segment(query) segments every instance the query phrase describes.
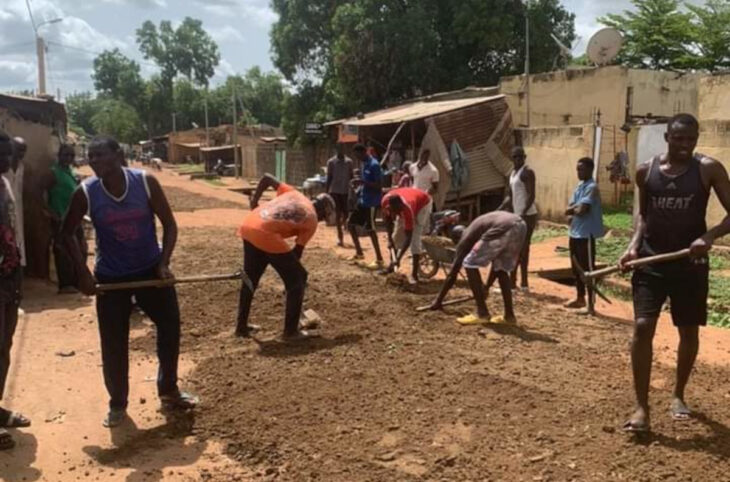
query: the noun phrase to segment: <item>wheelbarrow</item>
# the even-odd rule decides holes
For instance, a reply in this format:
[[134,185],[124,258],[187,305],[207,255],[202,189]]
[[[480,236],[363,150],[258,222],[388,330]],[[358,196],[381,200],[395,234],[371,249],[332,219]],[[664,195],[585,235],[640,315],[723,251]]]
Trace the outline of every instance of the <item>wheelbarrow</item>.
[[450,271],[455,259],[455,247],[449,238],[428,236],[423,238],[422,243],[426,253],[421,253],[418,269],[419,275],[426,279],[432,278],[438,273],[439,269],[443,269],[446,275]]

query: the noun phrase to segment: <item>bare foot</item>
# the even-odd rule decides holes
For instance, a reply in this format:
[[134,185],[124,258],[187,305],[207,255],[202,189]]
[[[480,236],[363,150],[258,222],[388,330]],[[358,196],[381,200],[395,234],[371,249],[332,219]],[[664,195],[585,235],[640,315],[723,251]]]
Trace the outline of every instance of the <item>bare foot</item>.
[[649,432],[650,422],[649,415],[648,411],[640,407],[636,409],[636,410],[629,420],[623,425],[623,431],[631,433],[645,433]]
[[692,418],[692,412],[687,406],[683,400],[678,397],[674,397],[671,403],[671,412],[672,418],[676,421],[686,421]]

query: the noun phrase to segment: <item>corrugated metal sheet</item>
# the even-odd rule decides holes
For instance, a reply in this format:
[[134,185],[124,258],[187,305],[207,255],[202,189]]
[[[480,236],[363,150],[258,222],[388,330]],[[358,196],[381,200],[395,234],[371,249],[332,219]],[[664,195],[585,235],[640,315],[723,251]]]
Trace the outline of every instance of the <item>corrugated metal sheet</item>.
[[463,197],[474,195],[482,192],[499,189],[505,187],[505,175],[497,169],[491,159],[493,152],[486,146],[472,150],[466,154],[469,162],[469,178],[467,183],[459,194]]
[[464,197],[492,190],[503,188],[506,184],[506,179],[513,166],[509,158],[509,151],[513,144],[511,115],[504,97],[492,101],[434,117],[434,121],[446,146],[450,146],[453,141],[457,141],[465,152],[469,163],[469,180],[459,195]]
[[372,126],[393,124],[428,118],[434,116],[501,99],[504,101],[504,95],[498,95],[496,96],[490,96],[464,99],[430,102],[426,102],[422,101],[398,106],[365,114],[363,118],[355,117],[333,121],[325,124],[325,126],[343,124],[354,126]]

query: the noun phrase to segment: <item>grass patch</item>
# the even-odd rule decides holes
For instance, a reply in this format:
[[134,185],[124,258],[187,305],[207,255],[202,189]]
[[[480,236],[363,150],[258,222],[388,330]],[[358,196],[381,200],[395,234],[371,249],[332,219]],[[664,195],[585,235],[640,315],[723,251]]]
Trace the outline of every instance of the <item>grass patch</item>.
[[610,265],[615,265],[618,261],[621,255],[625,252],[630,240],[630,236],[610,236],[612,237],[598,239],[596,242],[596,258],[598,262]]
[[204,164],[185,164],[181,165],[177,168],[177,172],[182,175],[187,175],[201,173],[205,172],[205,168]]
[[218,187],[224,187],[227,185],[219,179],[217,178],[205,178],[204,181],[205,182],[210,185]]
[[708,311],[708,323],[711,325],[726,328],[730,328],[730,278],[715,274],[711,274],[710,277]]

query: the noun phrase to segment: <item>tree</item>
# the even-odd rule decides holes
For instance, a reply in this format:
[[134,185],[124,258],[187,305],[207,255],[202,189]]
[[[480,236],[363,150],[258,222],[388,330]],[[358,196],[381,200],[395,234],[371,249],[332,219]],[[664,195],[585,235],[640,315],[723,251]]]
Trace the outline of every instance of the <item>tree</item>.
[[617,61],[629,67],[657,69],[682,69],[692,66],[693,56],[689,48],[693,38],[693,27],[690,14],[680,11],[680,4],[678,0],[631,0],[636,11],[626,11],[622,14],[610,14],[597,20],[603,24],[615,28],[621,32],[624,37],[624,45]]
[[[574,41],[574,17],[555,0],[537,0],[530,2],[529,11],[520,0],[354,0],[335,2],[328,0],[272,0],[272,6],[279,16],[271,31],[273,62],[295,89],[294,96],[285,107],[284,122],[288,137],[292,136],[290,129],[302,129],[302,119],[310,121],[323,112],[345,115],[376,108],[411,97],[460,88],[470,85],[494,85],[500,76],[523,72],[525,53],[525,17],[529,14],[532,27],[533,72],[549,71],[560,52],[550,36],[553,32],[566,43]],[[316,98],[329,105],[315,105],[296,91],[317,92]],[[312,110],[305,116],[301,109],[308,105]],[[286,117],[295,113],[297,120]]]
[[92,75],[95,88],[98,92],[105,96],[123,101],[132,106],[138,106],[143,99],[145,85],[140,73],[140,65],[123,55],[118,49],[104,51],[94,59],[94,71]]
[[132,144],[144,137],[144,132],[141,121],[137,113],[133,107],[121,101],[113,99],[100,99],[99,108],[92,118],[91,122],[95,132],[99,134],[104,134],[112,136],[122,143]]
[[92,120],[99,110],[99,101],[95,98],[91,92],[83,92],[81,93],[68,95],[66,98],[66,108],[69,119],[69,124],[74,127],[79,128],[89,135],[94,135],[96,132]]
[[694,68],[705,70],[712,72],[729,68],[730,64],[730,2],[726,0],[707,0],[705,6],[698,6],[687,3],[686,7],[693,16],[694,38],[692,49],[695,53],[692,64]]
[[182,75],[201,86],[208,86],[209,80],[215,73],[215,68],[221,60],[217,44],[203,28],[200,20],[186,17],[178,28],[174,29],[169,21],[161,21],[159,29],[150,21],[146,21],[136,32],[136,37],[139,48],[146,59],[155,61],[161,70],[161,77],[167,87],[172,91],[173,81],[177,75]]

